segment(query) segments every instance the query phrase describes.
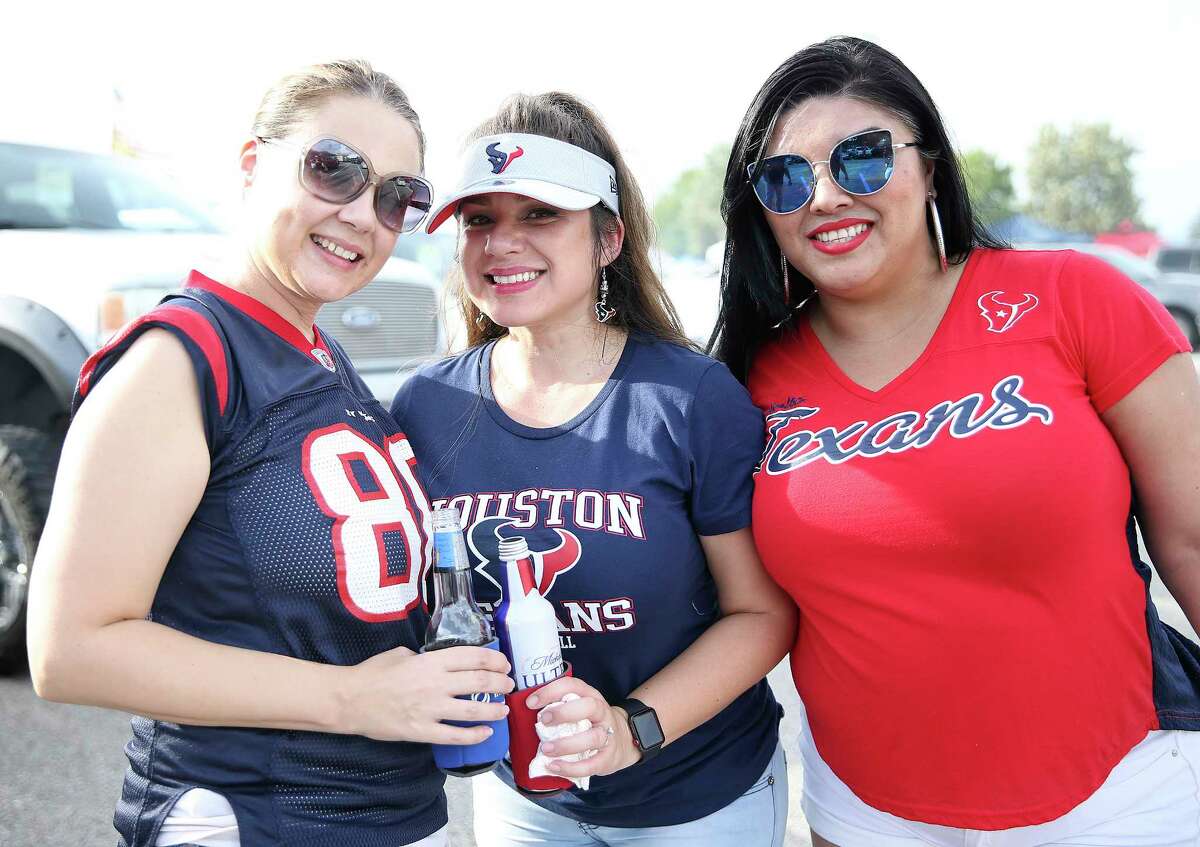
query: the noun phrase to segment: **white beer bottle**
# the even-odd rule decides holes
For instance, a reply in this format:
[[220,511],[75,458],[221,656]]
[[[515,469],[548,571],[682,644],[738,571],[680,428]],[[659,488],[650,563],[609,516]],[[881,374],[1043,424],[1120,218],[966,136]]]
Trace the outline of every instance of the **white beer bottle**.
[[532,688],[552,681],[564,673],[558,633],[558,622],[551,603],[542,596],[537,588],[532,559],[525,538],[501,539],[498,552],[506,568],[506,586],[503,600],[495,612],[501,647],[509,659],[517,690]]

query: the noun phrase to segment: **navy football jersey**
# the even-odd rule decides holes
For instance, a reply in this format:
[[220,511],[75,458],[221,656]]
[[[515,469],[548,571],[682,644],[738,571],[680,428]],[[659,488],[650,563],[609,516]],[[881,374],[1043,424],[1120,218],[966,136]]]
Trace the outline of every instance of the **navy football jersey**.
[[[427,620],[421,590],[424,566],[429,560],[428,507],[407,439],[367,389],[338,345],[316,331],[316,344],[260,302],[193,272],[182,290],[125,329],[86,363],[76,389],[75,408],[141,333],[152,326],[170,331],[186,346],[197,375],[212,466],[206,491],[164,570],[149,619],[208,641],[336,665],[352,665],[399,645],[418,650]],[[128,769],[114,822],[125,846],[152,845],[171,806],[188,788],[203,787],[226,796],[236,812],[242,845],[297,844],[395,847],[426,837],[447,823],[443,784],[428,745],[313,732],[183,725],[134,717]]]

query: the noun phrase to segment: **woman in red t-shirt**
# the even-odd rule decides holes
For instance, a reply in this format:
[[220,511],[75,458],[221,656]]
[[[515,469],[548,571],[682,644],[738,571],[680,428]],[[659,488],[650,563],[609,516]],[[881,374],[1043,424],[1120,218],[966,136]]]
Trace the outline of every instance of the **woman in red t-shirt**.
[[994,240],[976,221],[948,135],[928,92],[899,59],[870,42],[842,37],[811,46],[785,61],[756,95],[733,148],[723,193],[729,231],[715,349],[766,414],[767,444],[756,478],[753,531],[765,565],[801,610],[791,669],[807,713],[802,738],[806,813],[817,845],[908,847],[927,844],[1045,845],[1091,843],[1200,845],[1200,650],[1159,620],[1149,597],[1150,570],[1137,557],[1135,514],[1164,580],[1194,626],[1200,623],[1200,524],[1193,507],[1200,454],[1200,396],[1187,342],[1167,312],[1142,289],[1098,259],[1070,251],[1015,251]]

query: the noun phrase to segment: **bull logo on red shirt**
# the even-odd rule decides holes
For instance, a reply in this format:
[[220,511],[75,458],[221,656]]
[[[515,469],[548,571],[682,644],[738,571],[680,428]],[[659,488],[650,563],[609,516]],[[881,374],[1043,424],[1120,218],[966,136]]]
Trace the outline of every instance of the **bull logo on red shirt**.
[[[1040,299],[1032,293],[1024,293],[1019,301],[1010,303],[1012,296],[998,290],[988,292],[982,295],[977,302],[982,315],[988,323],[987,331],[1000,334],[1011,328],[1019,318],[1036,307]],[[1009,299],[1000,299],[1005,296]]]

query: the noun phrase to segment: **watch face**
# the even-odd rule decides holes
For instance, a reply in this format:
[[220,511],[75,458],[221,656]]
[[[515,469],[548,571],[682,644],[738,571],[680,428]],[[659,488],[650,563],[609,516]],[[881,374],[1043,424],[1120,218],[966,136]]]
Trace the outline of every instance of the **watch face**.
[[630,718],[637,738],[638,746],[643,750],[656,748],[662,744],[665,739],[656,715],[651,709]]

